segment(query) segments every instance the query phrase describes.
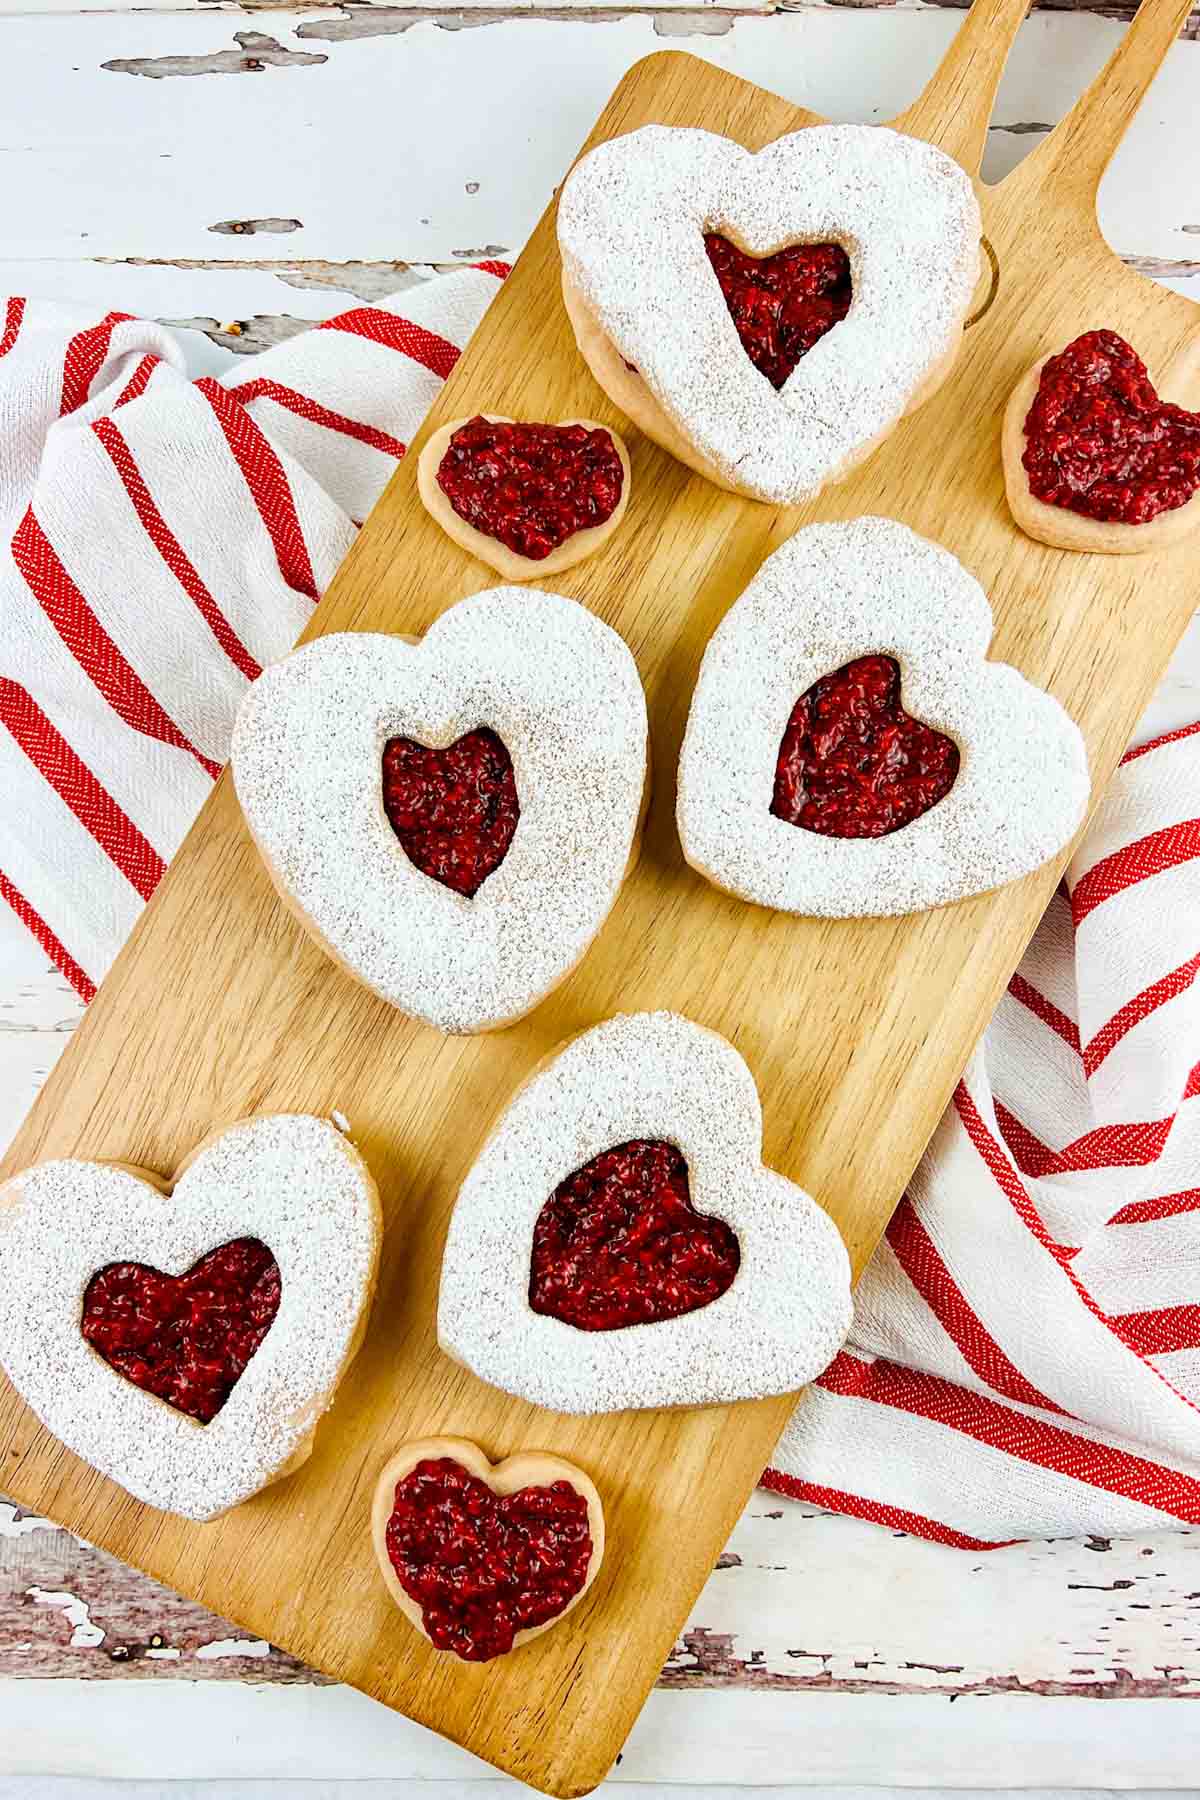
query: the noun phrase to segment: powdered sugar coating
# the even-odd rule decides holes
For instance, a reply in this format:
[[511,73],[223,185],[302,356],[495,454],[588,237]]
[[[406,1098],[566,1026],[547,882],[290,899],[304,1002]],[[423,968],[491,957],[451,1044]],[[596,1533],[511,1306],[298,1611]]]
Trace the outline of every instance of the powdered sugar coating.
[[[671,422],[729,485],[756,498],[789,505],[808,499],[891,429],[940,361],[953,351],[978,278],[981,219],[972,183],[959,164],[931,145],[879,126],[822,125],[784,136],[754,156],[733,141],[705,131],[651,125],[599,145],[580,160],[564,185],[557,216],[564,274],[625,362],[634,366]],[[747,358],[704,249],[705,231],[726,235],[756,257],[795,243],[837,241],[850,258],[853,299],[848,315],[804,356],[778,392]]]
[[[381,1227],[376,1189],[359,1154],[328,1121],[304,1115],[271,1115],[242,1120],[203,1145],[183,1169],[170,1196],[129,1168],[71,1158],[33,1165],[0,1188],[0,1360],[29,1407],[68,1448],[148,1504],[198,1520],[209,1519],[246,1499],[306,1454],[309,1439],[356,1344],[373,1288]],[[143,1261],[170,1275],[182,1274],[213,1248],[242,1236],[257,1237],[271,1249],[281,1272],[281,1299],[274,1322],[220,1411],[207,1426],[123,1378],[84,1340],[80,1328],[84,1291],[96,1271],[113,1261]]]
[[[677,821],[685,858],[719,886],[761,905],[801,914],[835,917],[897,915],[951,902],[1006,883],[1040,866],[1067,843],[1083,821],[1091,788],[1081,732],[1056,700],[1006,665],[985,660],[992,633],[992,612],[982,589],[951,553],[892,520],[870,517],[804,527],[769,557],[709,640],[694,693],[679,766]],[[948,795],[911,824],[878,839],[824,837],[772,816],[770,809],[779,748],[793,705],[816,681],[862,655],[888,653],[899,663],[905,710],[959,744],[960,771]]]
[[[834,1222],[803,1189],[761,1164],[762,1114],[754,1079],[740,1055],[723,1037],[676,1014],[660,1012],[617,1016],[576,1037],[520,1089],[500,1119],[462,1186],[452,1217],[442,1267],[438,1325],[441,1346],[485,1381],[536,1404],[569,1413],[600,1413],[630,1408],[723,1403],[797,1389],[828,1365],[849,1327],[851,1308],[848,1256]],[[676,1145],[687,1161],[692,1205],[726,1220],[738,1236],[742,1263],[730,1288],[710,1305],[672,1319],[591,1333],[531,1310],[528,1298],[533,1227],[544,1203],[563,1179],[608,1147],[637,1138],[664,1139]]]
[[[639,820],[646,770],[647,718],[643,691],[631,653],[616,632],[573,600],[535,589],[500,587],[469,597],[444,612],[418,644],[380,634],[332,634],[308,644],[264,674],[247,693],[235,724],[231,766],[246,820],[281,889],[350,971],[390,1003],[446,1032],[475,1032],[505,1023],[534,1006],[578,962],[608,914],[627,870]],[[423,874],[409,859],[387,820],[382,798],[383,745],[397,734],[440,748],[482,725],[498,732],[512,759],[521,813],[508,855],[472,898],[466,898]]]

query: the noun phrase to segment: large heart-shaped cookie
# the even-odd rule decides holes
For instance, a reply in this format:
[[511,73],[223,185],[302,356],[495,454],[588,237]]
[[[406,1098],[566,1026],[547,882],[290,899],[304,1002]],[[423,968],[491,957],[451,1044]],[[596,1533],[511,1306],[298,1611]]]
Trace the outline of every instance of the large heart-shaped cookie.
[[[1125,340],[1109,329],[1084,332],[1059,352],[1039,359],[1017,384],[1005,411],[1002,445],[1006,493],[1015,521],[1031,537],[1062,549],[1107,554],[1143,554],[1177,541],[1200,527],[1200,414],[1160,399],[1140,358]],[[1200,350],[1193,345],[1168,373],[1175,386],[1195,374]]]
[[[557,215],[566,303],[582,353],[604,390],[651,436],[711,479],[754,498],[794,506],[849,471],[948,374],[979,273],[980,214],[971,181],[959,165],[931,145],[877,126],[816,126],[778,139],[755,156],[728,139],[704,131],[651,125],[603,143],[584,156],[565,182]],[[818,337],[779,387],[749,357],[705,244],[707,233],[758,259],[795,244],[839,245],[849,258],[852,297],[848,313]]]
[[[848,1255],[833,1221],[800,1187],[762,1164],[762,1114],[754,1079],[738,1052],[724,1038],[676,1014],[662,1012],[615,1017],[575,1038],[527,1081],[503,1113],[461,1188],[451,1221],[442,1268],[437,1332],[444,1349],[485,1381],[539,1405],[571,1413],[600,1413],[628,1408],[721,1403],[797,1389],[827,1366],[848,1330],[851,1308]],[[677,1149],[686,1165],[694,1213],[721,1220],[736,1239],[737,1259],[731,1281],[717,1280],[715,1298],[685,1295],[686,1309],[611,1328],[596,1313],[583,1325],[538,1306],[533,1288],[535,1235],[546,1202],[578,1171],[616,1146],[663,1142]],[[621,1226],[610,1237],[610,1278],[623,1243],[633,1263],[658,1267],[672,1285],[693,1266],[694,1241],[680,1245],[670,1218],[649,1244]]]
[[[35,1165],[0,1187],[0,1361],[27,1404],[67,1447],[146,1503],[199,1520],[211,1519],[302,1464],[310,1453],[315,1429],[361,1339],[374,1284],[382,1221],[375,1186],[358,1152],[330,1122],[304,1115],[264,1115],[242,1120],[203,1143],[184,1164],[170,1190],[148,1171],[69,1158]],[[128,1265],[143,1264],[170,1277],[183,1277],[212,1252],[249,1238],[268,1251],[278,1268],[278,1300],[265,1333],[240,1343],[238,1363],[248,1348],[250,1357],[208,1424],[119,1372],[119,1367],[83,1336],[82,1324],[95,1321],[94,1277],[121,1275],[128,1301]],[[204,1330],[217,1329],[215,1308],[209,1305]],[[106,1310],[110,1324],[122,1299],[118,1294]]]
[[435,1647],[470,1661],[489,1661],[552,1628],[582,1600],[598,1574],[604,1553],[605,1529],[601,1499],[592,1481],[575,1465],[543,1452],[520,1451],[495,1464],[469,1439],[438,1437],[409,1442],[390,1459],[378,1478],[372,1510],[372,1539],[384,1584],[399,1610]]
[[[1008,666],[985,660],[992,633],[991,609],[981,588],[950,553],[892,520],[868,517],[803,528],[769,557],[709,641],[695,689],[679,765],[677,820],[685,857],[715,884],[752,902],[795,913],[821,916],[898,915],[940,905],[1001,885],[1035,869],[1067,844],[1083,820],[1091,787],[1081,733],[1056,701]],[[845,740],[844,727],[827,713],[836,702],[856,710],[855,766],[848,772],[870,797],[863,835],[837,835],[845,820],[845,774],[787,762],[793,747],[810,755]],[[889,658],[898,666],[903,696],[881,694],[883,732],[869,730],[864,678]],[[818,709],[794,744],[800,700]],[[802,805],[784,807],[780,790],[789,775]],[[842,817],[818,816],[832,793]],[[889,818],[878,816],[881,799],[893,809]]]
[[[583,955],[611,908],[636,848],[648,767],[645,699],[632,655],[618,634],[576,602],[551,593],[507,586],[476,594],[448,609],[418,643],[378,634],[336,634],[317,639],[265,673],[249,690],[235,724],[231,767],[247,823],[284,899],[336,960],[390,1003],[447,1032],[476,1032],[505,1024],[537,1004]],[[465,820],[466,838],[429,846],[428,831],[446,826],[444,802],[470,800],[470,779],[429,799],[428,782],[445,774],[421,764],[418,747],[445,748],[475,733],[482,767],[485,732],[511,761],[519,815],[510,838],[504,819],[504,776],[483,826],[505,829],[481,846],[475,813]],[[466,855],[469,880],[457,879]]]

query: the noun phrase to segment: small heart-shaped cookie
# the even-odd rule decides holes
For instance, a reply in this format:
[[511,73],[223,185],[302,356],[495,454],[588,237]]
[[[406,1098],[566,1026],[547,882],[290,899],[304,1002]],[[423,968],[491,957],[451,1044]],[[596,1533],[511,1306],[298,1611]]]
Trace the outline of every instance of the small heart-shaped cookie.
[[[571,1041],[530,1077],[502,1114],[460,1190],[444,1251],[437,1330],[443,1348],[485,1381],[538,1405],[570,1413],[595,1413],[642,1407],[722,1403],[797,1389],[827,1366],[848,1330],[851,1308],[848,1256],[834,1222],[800,1187],[762,1164],[762,1114],[753,1076],[726,1039],[677,1015],[662,1012],[613,1017]],[[674,1148],[686,1171],[686,1207],[681,1206],[680,1170],[663,1148]]]
[[[972,183],[961,167],[937,148],[878,126],[815,126],[778,139],[757,154],[710,132],[651,125],[600,144],[581,158],[564,185],[557,215],[565,302],[581,352],[604,391],[648,434],[707,478],[754,499],[795,506],[850,471],[949,374],[979,273],[980,214]],[[764,266],[801,245],[821,252],[820,268]]]
[[1083,333],[1058,353],[1041,358],[1019,381],[1005,411],[1002,448],[1007,498],[1016,523],[1029,536],[1060,549],[1113,554],[1143,554],[1181,539],[1200,526],[1200,414],[1160,400],[1142,360],[1124,339],[1108,329]]
[[447,609],[419,642],[375,634],[331,634],[306,645],[269,670],[247,691],[234,728],[231,769],[246,821],[282,897],[332,956],[383,999],[445,1032],[471,1033],[504,1025],[536,1005],[578,962],[605,920],[635,854],[647,780],[647,721],[644,695],[632,656],[620,636],[577,602],[545,591],[507,587],[480,592]]
[[1008,666],[985,660],[993,629],[990,606],[980,587],[950,553],[890,519],[866,517],[803,528],[769,557],[711,637],[701,665],[680,758],[676,817],[685,858],[716,885],[757,904],[799,914],[836,917],[898,915],[952,902],[1026,875],[1064,847],[1083,821],[1091,785],[1080,731],[1056,701]]
[[153,1174],[127,1166],[68,1159],[34,1165],[0,1187],[0,1361],[27,1404],[67,1447],[147,1504],[197,1520],[210,1520],[301,1465],[311,1452],[315,1429],[362,1337],[374,1284],[381,1230],[377,1192],[361,1156],[331,1123],[304,1114],[246,1118],[207,1140],[186,1160],[169,1191]]
[[407,1443],[386,1465],[377,1482],[372,1513],[372,1537],[383,1580],[396,1606],[436,1648],[469,1661],[489,1661],[549,1630],[581,1601],[599,1573],[605,1546],[603,1507],[594,1483],[572,1463],[542,1452],[519,1452],[493,1465],[477,1445],[461,1438],[437,1437]]
[[621,524],[629,499],[631,476],[628,453],[620,435],[590,419],[552,424],[526,423],[491,414],[453,421],[433,433],[418,457],[418,492],[428,512],[456,543],[495,569],[508,582],[558,574],[599,550]]

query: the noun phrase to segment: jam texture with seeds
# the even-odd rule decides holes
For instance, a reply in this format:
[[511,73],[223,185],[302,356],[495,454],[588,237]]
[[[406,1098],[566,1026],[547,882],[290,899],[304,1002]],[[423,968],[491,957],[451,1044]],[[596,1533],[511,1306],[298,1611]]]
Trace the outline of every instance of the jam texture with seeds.
[[805,354],[848,313],[852,297],[850,266],[845,251],[834,242],[791,246],[765,258],[753,258],[717,233],[705,233],[705,248],[740,338],[753,365],[779,390]]
[[624,484],[624,468],[609,431],[576,425],[492,422],[477,415],[453,433],[437,470],[437,482],[458,517],[520,556],[537,561],[543,560],[576,532],[605,524],[619,504]]
[[81,1326],[82,1336],[121,1376],[205,1424],[218,1414],[272,1325],[281,1299],[280,1271],[270,1250],[258,1239],[242,1238],[222,1244],[177,1278],[135,1261],[108,1264],[91,1277],[84,1296]]
[[404,1591],[421,1609],[423,1625],[434,1645],[469,1661],[486,1661],[510,1651],[517,1633],[546,1623],[558,1615],[584,1586],[593,1550],[586,1499],[565,1479],[500,1496],[450,1457],[422,1459],[397,1485],[386,1533],[387,1556]]
[[504,859],[512,842],[520,811],[511,757],[501,739],[490,729],[482,728],[469,732],[444,749],[430,748],[405,737],[392,737],[384,747],[382,785],[384,810],[407,856],[421,872],[466,897],[473,896]]
[[740,1251],[736,1235],[722,1219],[697,1213],[691,1203],[686,1161],[675,1146],[662,1140],[634,1140],[600,1153],[562,1182],[542,1208],[534,1227],[529,1298],[532,1309],[584,1330],[599,1331],[664,1320],[707,1306],[729,1288],[740,1266]]
[[899,665],[890,656],[862,656],[815,683],[794,705],[778,753],[771,813],[786,822],[830,837],[859,838],[883,836],[910,823],[946,797],[957,775],[961,756],[953,740],[910,716],[902,707]]
[[1022,458],[1032,494],[1041,501],[1101,521],[1138,525],[1185,504],[1200,487],[1200,414],[1160,401],[1141,360],[1125,340],[1108,329],[1085,333],[1044,364],[1036,396],[1025,421],[1026,446]]

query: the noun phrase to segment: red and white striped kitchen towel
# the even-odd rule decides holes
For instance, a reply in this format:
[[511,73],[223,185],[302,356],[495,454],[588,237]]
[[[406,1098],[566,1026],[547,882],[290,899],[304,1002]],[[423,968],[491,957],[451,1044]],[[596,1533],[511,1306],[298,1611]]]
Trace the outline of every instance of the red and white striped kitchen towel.
[[[851,1342],[798,1409],[766,1481],[779,1492],[973,1549],[1031,1533],[1118,1532],[1200,1520],[1200,724],[1138,748],[1128,756],[861,1284]],[[223,764],[237,702],[260,668],[289,649],[506,270],[484,263],[374,307],[360,307],[235,367],[225,379],[189,382],[169,333],[121,315],[87,319],[45,302],[0,301],[0,892],[85,998],[94,991]]]

